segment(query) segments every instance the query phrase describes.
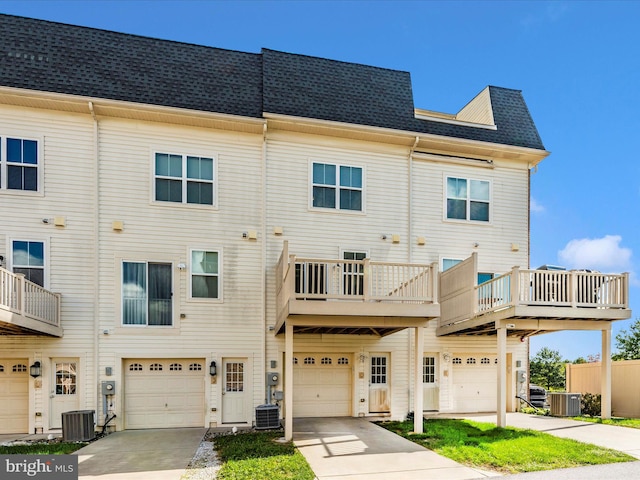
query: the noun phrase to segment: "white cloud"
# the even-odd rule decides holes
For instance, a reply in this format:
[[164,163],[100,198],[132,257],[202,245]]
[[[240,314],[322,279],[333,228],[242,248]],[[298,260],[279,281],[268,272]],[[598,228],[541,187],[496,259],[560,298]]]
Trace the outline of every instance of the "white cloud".
[[530,203],[530,211],[534,213],[540,213],[545,211],[545,207],[541,204],[537,202],[534,198],[531,198]]
[[561,263],[568,268],[580,268],[593,269],[605,272],[614,272],[629,271],[631,268],[631,262],[632,250],[621,246],[622,237],[617,235],[607,235],[602,238],[590,239],[575,239],[568,242],[564,249],[558,252],[558,257]]

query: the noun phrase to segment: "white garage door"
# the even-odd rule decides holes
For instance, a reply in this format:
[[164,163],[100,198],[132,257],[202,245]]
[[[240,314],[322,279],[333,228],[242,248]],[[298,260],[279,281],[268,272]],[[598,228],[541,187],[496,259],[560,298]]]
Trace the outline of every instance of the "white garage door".
[[293,417],[351,416],[352,390],[352,359],[350,355],[344,354],[294,353],[294,374]]
[[0,434],[11,433],[28,433],[28,414],[29,410],[28,383],[29,378],[28,367],[28,361],[25,359],[0,359],[0,407]]
[[454,354],[452,361],[454,410],[461,413],[472,412],[491,412],[496,411],[497,399],[497,373],[496,356],[487,354]]
[[125,428],[131,429],[187,427],[204,426],[204,383],[206,371],[203,359],[130,359],[124,361],[125,379],[124,394]]

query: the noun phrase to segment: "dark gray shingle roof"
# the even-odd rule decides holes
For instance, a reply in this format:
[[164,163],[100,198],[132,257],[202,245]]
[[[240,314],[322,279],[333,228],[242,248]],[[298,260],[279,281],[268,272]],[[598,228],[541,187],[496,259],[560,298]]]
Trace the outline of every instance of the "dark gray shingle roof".
[[246,53],[0,14],[0,85],[37,90],[261,118],[265,112],[379,127],[540,149],[544,147],[520,91],[495,87],[489,87],[497,131],[415,119],[410,73],[406,72],[264,49],[260,54]]

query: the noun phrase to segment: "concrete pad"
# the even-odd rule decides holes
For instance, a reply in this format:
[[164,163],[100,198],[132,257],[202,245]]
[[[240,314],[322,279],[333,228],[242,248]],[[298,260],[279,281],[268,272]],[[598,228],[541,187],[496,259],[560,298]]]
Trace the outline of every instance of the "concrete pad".
[[[620,451],[640,459],[640,429],[636,429],[625,427],[592,423],[572,420],[567,418],[535,415],[519,413],[507,413],[507,425],[515,427],[541,431],[558,437],[574,439],[574,440]],[[491,414],[463,416],[470,419],[481,422],[496,423],[496,414]]]
[[365,419],[346,417],[342,418],[314,418],[294,419],[294,442],[307,461],[319,480],[397,480],[455,480],[474,479],[500,475],[484,472],[461,465],[382,428]]
[[75,452],[79,459],[79,479],[122,480],[179,480],[200,444],[206,432],[205,428],[177,428],[175,429],[127,430],[110,434]]

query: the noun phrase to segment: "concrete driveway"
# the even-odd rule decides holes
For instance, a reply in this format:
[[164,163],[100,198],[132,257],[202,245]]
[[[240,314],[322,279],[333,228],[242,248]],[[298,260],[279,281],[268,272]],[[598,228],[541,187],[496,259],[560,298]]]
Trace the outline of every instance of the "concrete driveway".
[[343,417],[341,418],[296,418],[293,423],[295,444],[306,459],[319,480],[410,480],[452,480],[475,479],[496,475],[467,467],[437,454],[392,433],[364,419]]
[[206,428],[178,428],[174,429],[128,430],[113,433],[92,443],[76,452],[79,457],[79,479],[120,480],[179,480],[200,444],[206,432]]

